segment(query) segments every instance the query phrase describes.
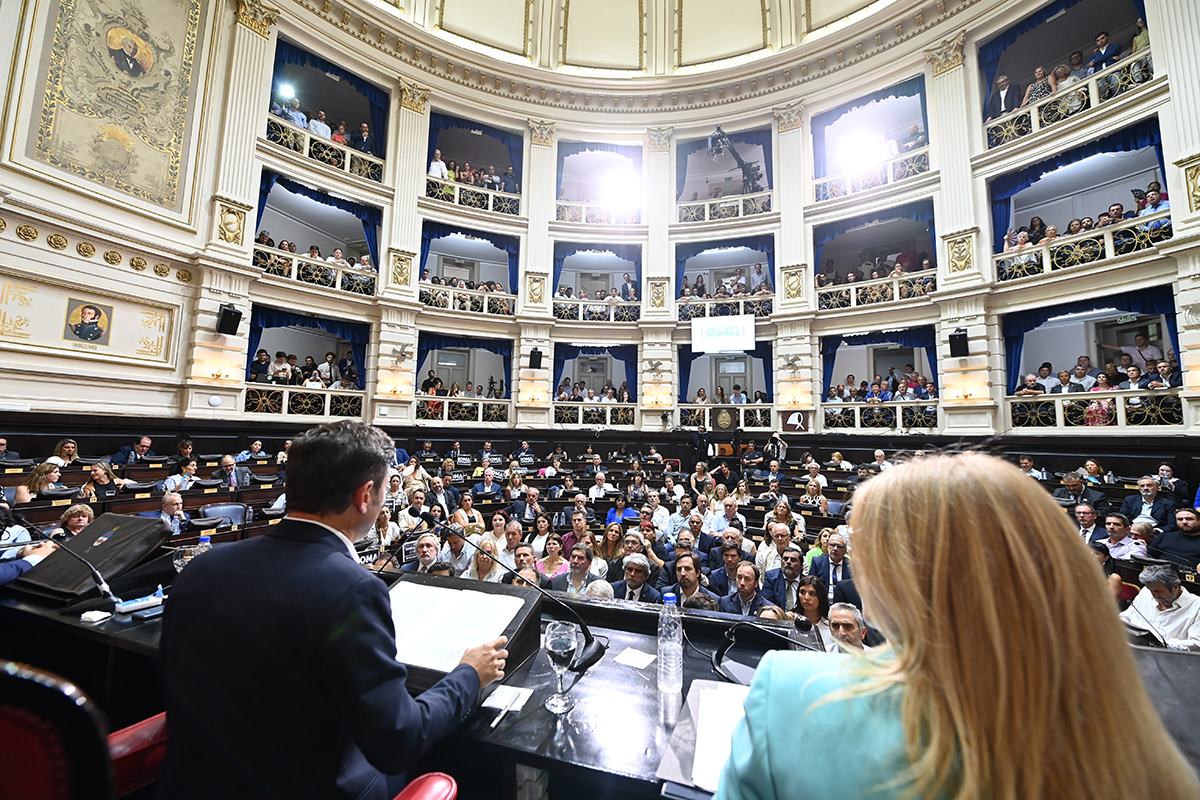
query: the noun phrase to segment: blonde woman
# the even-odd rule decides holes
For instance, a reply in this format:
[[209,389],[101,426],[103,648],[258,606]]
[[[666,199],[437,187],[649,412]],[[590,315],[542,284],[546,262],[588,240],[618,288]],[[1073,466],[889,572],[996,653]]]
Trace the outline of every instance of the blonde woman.
[[739,506],[744,506],[749,504],[752,498],[749,493],[747,481],[743,479],[738,481],[734,492],[733,497],[737,502]]
[[793,537],[804,535],[805,527],[803,518],[793,513],[789,502],[785,499],[780,499],[765,517],[763,527],[768,530],[773,523],[781,523],[787,525]]
[[500,582],[505,572],[497,563],[495,559],[496,549],[492,541],[486,539],[479,545],[465,578],[495,583]]
[[850,471],[854,469],[853,465],[844,459],[843,455],[840,452],[836,451],[831,454],[831,461],[836,468],[842,470]]
[[47,459],[45,463],[55,464],[59,466],[67,466],[78,458],[78,449],[76,441],[67,437],[58,441],[54,449],[52,456]]
[[524,499],[527,493],[527,488],[524,483],[522,475],[514,471],[517,467],[514,467],[509,470],[510,476],[504,488],[504,496],[507,501],[514,501]]
[[[1100,567],[1055,501],[1014,466],[987,455],[931,456],[882,473],[859,489],[855,509],[855,580],[875,623],[891,643],[860,655],[769,652],[759,664],[716,795],[717,799],[825,796],[795,764],[795,752],[813,742],[834,743],[840,758],[860,768],[840,774],[837,797],[1090,800],[1099,797],[1200,798],[1200,786],[1150,703]],[[1095,742],[1121,741],[1121,758],[1095,758]],[[1020,624],[1013,624],[1011,610],[1019,610]]]
[[93,464],[89,469],[89,480],[81,486],[78,497],[85,498],[90,502],[111,497],[121,490],[127,481],[116,476],[109,462],[103,461]]
[[60,469],[58,465],[46,462],[33,468],[28,478],[22,483],[15,487],[14,503],[27,503],[32,501],[43,489],[59,487]]
[[79,503],[69,506],[62,514],[58,525],[46,534],[51,537],[57,537],[72,538],[93,522],[96,514],[88,504]]
[[805,494],[798,498],[798,503],[803,506],[817,510],[823,515],[828,514],[828,499],[823,495],[821,485],[816,481],[809,481],[806,485]]
[[827,545],[829,536],[837,530],[833,528],[823,528],[819,533],[817,541],[809,548],[805,555],[805,565],[804,569],[805,573],[811,572],[811,564],[813,559],[818,556],[828,554],[828,550]]

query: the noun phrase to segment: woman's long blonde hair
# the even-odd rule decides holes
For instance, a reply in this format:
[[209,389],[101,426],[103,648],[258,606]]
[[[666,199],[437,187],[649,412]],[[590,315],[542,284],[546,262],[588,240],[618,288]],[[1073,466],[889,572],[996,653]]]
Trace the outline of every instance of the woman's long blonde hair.
[[[893,657],[863,659],[861,693],[903,685],[902,717],[911,765],[911,790],[919,797],[941,796],[957,800],[1039,798],[1090,800],[1097,797],[1198,797],[1200,787],[1148,699],[1101,571],[1059,506],[1014,466],[985,454],[937,455],[884,472],[860,488],[853,519],[856,574],[867,610],[892,644]],[[1120,741],[1120,757],[1097,755],[1096,747]]]

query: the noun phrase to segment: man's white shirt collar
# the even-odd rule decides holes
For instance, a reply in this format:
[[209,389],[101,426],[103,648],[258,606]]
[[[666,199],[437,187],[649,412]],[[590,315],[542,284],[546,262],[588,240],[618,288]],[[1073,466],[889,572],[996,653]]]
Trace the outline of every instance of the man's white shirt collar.
[[297,518],[297,517],[288,516],[284,519],[290,519],[294,521],[312,524],[322,527],[338,536],[344,543],[350,556],[356,563],[359,562],[359,557],[353,543],[344,533],[324,523],[314,520]]

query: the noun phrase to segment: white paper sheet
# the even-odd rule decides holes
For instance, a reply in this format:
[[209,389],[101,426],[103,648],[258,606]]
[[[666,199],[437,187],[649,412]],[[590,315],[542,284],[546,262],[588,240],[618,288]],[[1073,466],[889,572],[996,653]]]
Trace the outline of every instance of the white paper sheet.
[[451,672],[460,662],[464,651],[500,636],[524,605],[520,597],[425,585],[401,580],[390,590],[393,620],[397,639],[397,659],[403,663],[445,672]]
[[510,713],[515,713],[521,710],[528,699],[532,696],[533,690],[531,689],[505,685],[501,685],[496,687],[481,707],[500,709],[509,708]]
[[615,662],[630,666],[636,669],[644,669],[656,660],[656,654],[648,653],[631,647],[627,648],[614,658]]
[[693,783],[704,790],[715,792],[724,766],[730,754],[732,733],[744,715],[743,703],[750,687],[724,684],[719,688],[704,692],[700,697],[695,753],[692,772]]

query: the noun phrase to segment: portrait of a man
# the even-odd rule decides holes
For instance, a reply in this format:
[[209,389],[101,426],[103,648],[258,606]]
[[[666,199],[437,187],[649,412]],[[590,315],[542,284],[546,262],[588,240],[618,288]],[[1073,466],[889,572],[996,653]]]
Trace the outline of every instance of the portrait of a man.
[[112,306],[89,302],[72,298],[68,302],[64,339],[68,341],[80,341],[107,346],[109,343]]
[[[149,54],[141,54],[138,41],[131,35],[120,35],[124,31],[113,30],[109,32],[109,53],[118,68],[130,76],[136,78],[144,76],[147,72],[143,62],[144,57]],[[119,35],[119,40],[114,48],[115,34]]]

